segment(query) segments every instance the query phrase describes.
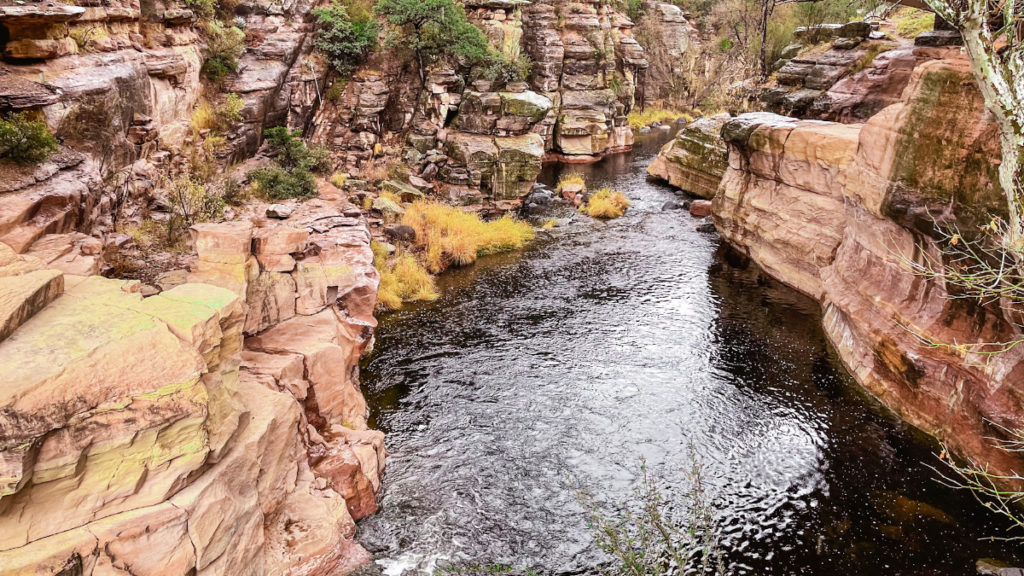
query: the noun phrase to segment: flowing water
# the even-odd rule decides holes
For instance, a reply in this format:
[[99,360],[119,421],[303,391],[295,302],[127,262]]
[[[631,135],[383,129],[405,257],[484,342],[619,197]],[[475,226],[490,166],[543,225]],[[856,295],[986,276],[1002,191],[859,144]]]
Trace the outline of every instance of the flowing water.
[[[686,471],[695,457],[702,465],[732,575],[970,575],[978,558],[994,556],[1013,561],[1017,545],[981,540],[1006,528],[966,495],[935,482],[936,447],[863,394],[843,368],[821,332],[819,305],[769,278],[725,249],[715,235],[698,232],[688,212],[660,210],[677,193],[647,181],[644,170],[665,137],[642,138],[633,153],[612,157],[594,166],[578,167],[594,185],[609,185],[627,193],[633,204],[626,217],[604,224],[579,216],[540,239],[527,252],[493,257],[443,277],[443,298],[382,317],[376,351],[361,375],[376,426],[386,432],[390,453],[380,513],[360,523],[358,539],[378,558],[376,570],[395,575],[414,567],[427,570],[439,559],[462,559],[536,569],[540,574],[592,574],[605,558],[595,547],[572,485],[583,484],[609,505],[631,500],[644,461],[671,497],[687,488]],[[541,181],[552,183],[562,167],[546,169]]]

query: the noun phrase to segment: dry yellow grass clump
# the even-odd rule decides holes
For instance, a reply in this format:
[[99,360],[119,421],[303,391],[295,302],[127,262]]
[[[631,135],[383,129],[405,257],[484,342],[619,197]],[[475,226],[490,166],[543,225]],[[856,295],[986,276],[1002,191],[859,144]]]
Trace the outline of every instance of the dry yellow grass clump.
[[389,256],[387,247],[374,241],[371,245],[374,255],[374,264],[381,276],[378,291],[377,304],[379,308],[394,310],[400,309],[404,303],[436,299],[439,295],[434,278],[412,255],[399,253],[394,256]]
[[385,198],[393,202],[398,205],[402,205],[402,200],[400,196],[392,192],[388,191],[381,191],[378,196],[382,198]]
[[559,194],[561,194],[564,188],[569,185],[575,185],[582,186],[585,191],[586,185],[585,179],[582,174],[573,172],[573,173],[564,174],[559,179],[556,189]]
[[535,237],[535,232],[529,224],[515,220],[507,216],[497,220],[488,222],[473,214],[466,213],[453,206],[427,201],[419,201],[407,206],[401,223],[412,227],[416,233],[415,246],[422,251],[421,259],[428,271],[437,274],[451,266],[463,266],[473,263],[480,256],[522,248]]
[[689,123],[693,119],[691,115],[681,110],[657,107],[646,107],[643,111],[635,109],[628,114],[628,119],[630,127],[635,130],[651,125],[656,122],[667,123],[676,121],[680,118],[685,118]]
[[630,205],[629,201],[623,193],[614,191],[608,188],[603,188],[591,196],[589,200],[580,210],[590,216],[595,218],[608,219],[614,219],[622,216]]

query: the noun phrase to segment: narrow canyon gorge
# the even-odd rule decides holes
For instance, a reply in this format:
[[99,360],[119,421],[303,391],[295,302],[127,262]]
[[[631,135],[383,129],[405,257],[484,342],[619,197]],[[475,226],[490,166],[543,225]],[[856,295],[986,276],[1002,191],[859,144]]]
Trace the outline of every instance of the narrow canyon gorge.
[[[971,37],[924,2],[907,7],[832,2],[604,0],[0,0],[0,575],[166,575],[669,574],[673,537],[698,547],[682,565],[713,574],[1017,574],[1024,550],[1000,539],[1017,510],[948,484],[959,473],[1019,496],[1024,354],[1013,204],[999,169],[1007,163],[1004,117],[979,74]],[[665,517],[683,524],[659,552],[607,545],[661,514],[650,502],[674,504]],[[950,272],[975,245],[1001,256],[999,287],[983,293]],[[618,501],[644,511],[591,531]],[[648,572],[628,571],[627,555],[649,556]],[[664,480],[665,494],[648,487],[648,469]]]

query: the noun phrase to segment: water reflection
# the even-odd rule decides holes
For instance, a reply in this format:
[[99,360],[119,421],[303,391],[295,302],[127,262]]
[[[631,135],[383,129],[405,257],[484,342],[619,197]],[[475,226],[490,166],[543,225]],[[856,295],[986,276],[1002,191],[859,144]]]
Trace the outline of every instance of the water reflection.
[[[565,479],[573,477],[594,488],[610,504],[630,497],[643,459],[664,476],[669,492],[679,489],[692,447],[705,464],[733,574],[970,574],[978,556],[1010,557],[1012,551],[974,538],[997,530],[973,502],[935,484],[923,463],[932,448],[861,395],[830,350],[821,331],[819,305],[774,282],[721,247],[713,237],[696,232],[689,215],[659,209],[674,193],[645,181],[643,169],[659,142],[649,140],[634,153],[579,169],[593,182],[625,190],[634,204],[626,218],[606,224],[579,217],[524,254],[498,256],[444,277],[444,298],[382,319],[377,352],[362,375],[377,426],[386,431],[391,453],[382,512],[360,524],[360,540],[397,574],[402,566],[428,567],[435,558],[462,558],[540,568],[544,573],[589,574],[602,557],[591,546],[583,515]],[[559,168],[551,168],[543,176],[552,183]]]

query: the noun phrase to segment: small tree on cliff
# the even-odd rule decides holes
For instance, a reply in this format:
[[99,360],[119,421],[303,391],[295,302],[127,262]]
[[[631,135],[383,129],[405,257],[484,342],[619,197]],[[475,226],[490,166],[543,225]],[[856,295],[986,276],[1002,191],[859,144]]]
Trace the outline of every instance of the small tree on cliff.
[[313,14],[318,20],[319,28],[313,45],[324,54],[337,72],[344,76],[350,74],[354,68],[375,46],[378,33],[377,22],[368,14],[364,17],[351,17],[345,6],[337,0],[330,4],[313,10]]
[[426,67],[441,61],[458,61],[471,65],[485,60],[491,55],[486,38],[480,30],[468,21],[463,7],[452,0],[380,0],[374,9],[376,14],[385,18],[387,22],[398,29],[399,35],[391,40],[394,45],[411,50],[416,58],[422,86],[426,84]]
[[924,0],[937,14],[961,31],[975,78],[984,96],[987,107],[996,118],[1001,134],[1002,161],[999,168],[1000,183],[1006,195],[1009,209],[1009,220],[1004,227],[1003,242],[1005,250],[1015,257],[1018,267],[1024,266],[1024,45],[1022,41],[1024,30],[1023,5],[1012,0]]

